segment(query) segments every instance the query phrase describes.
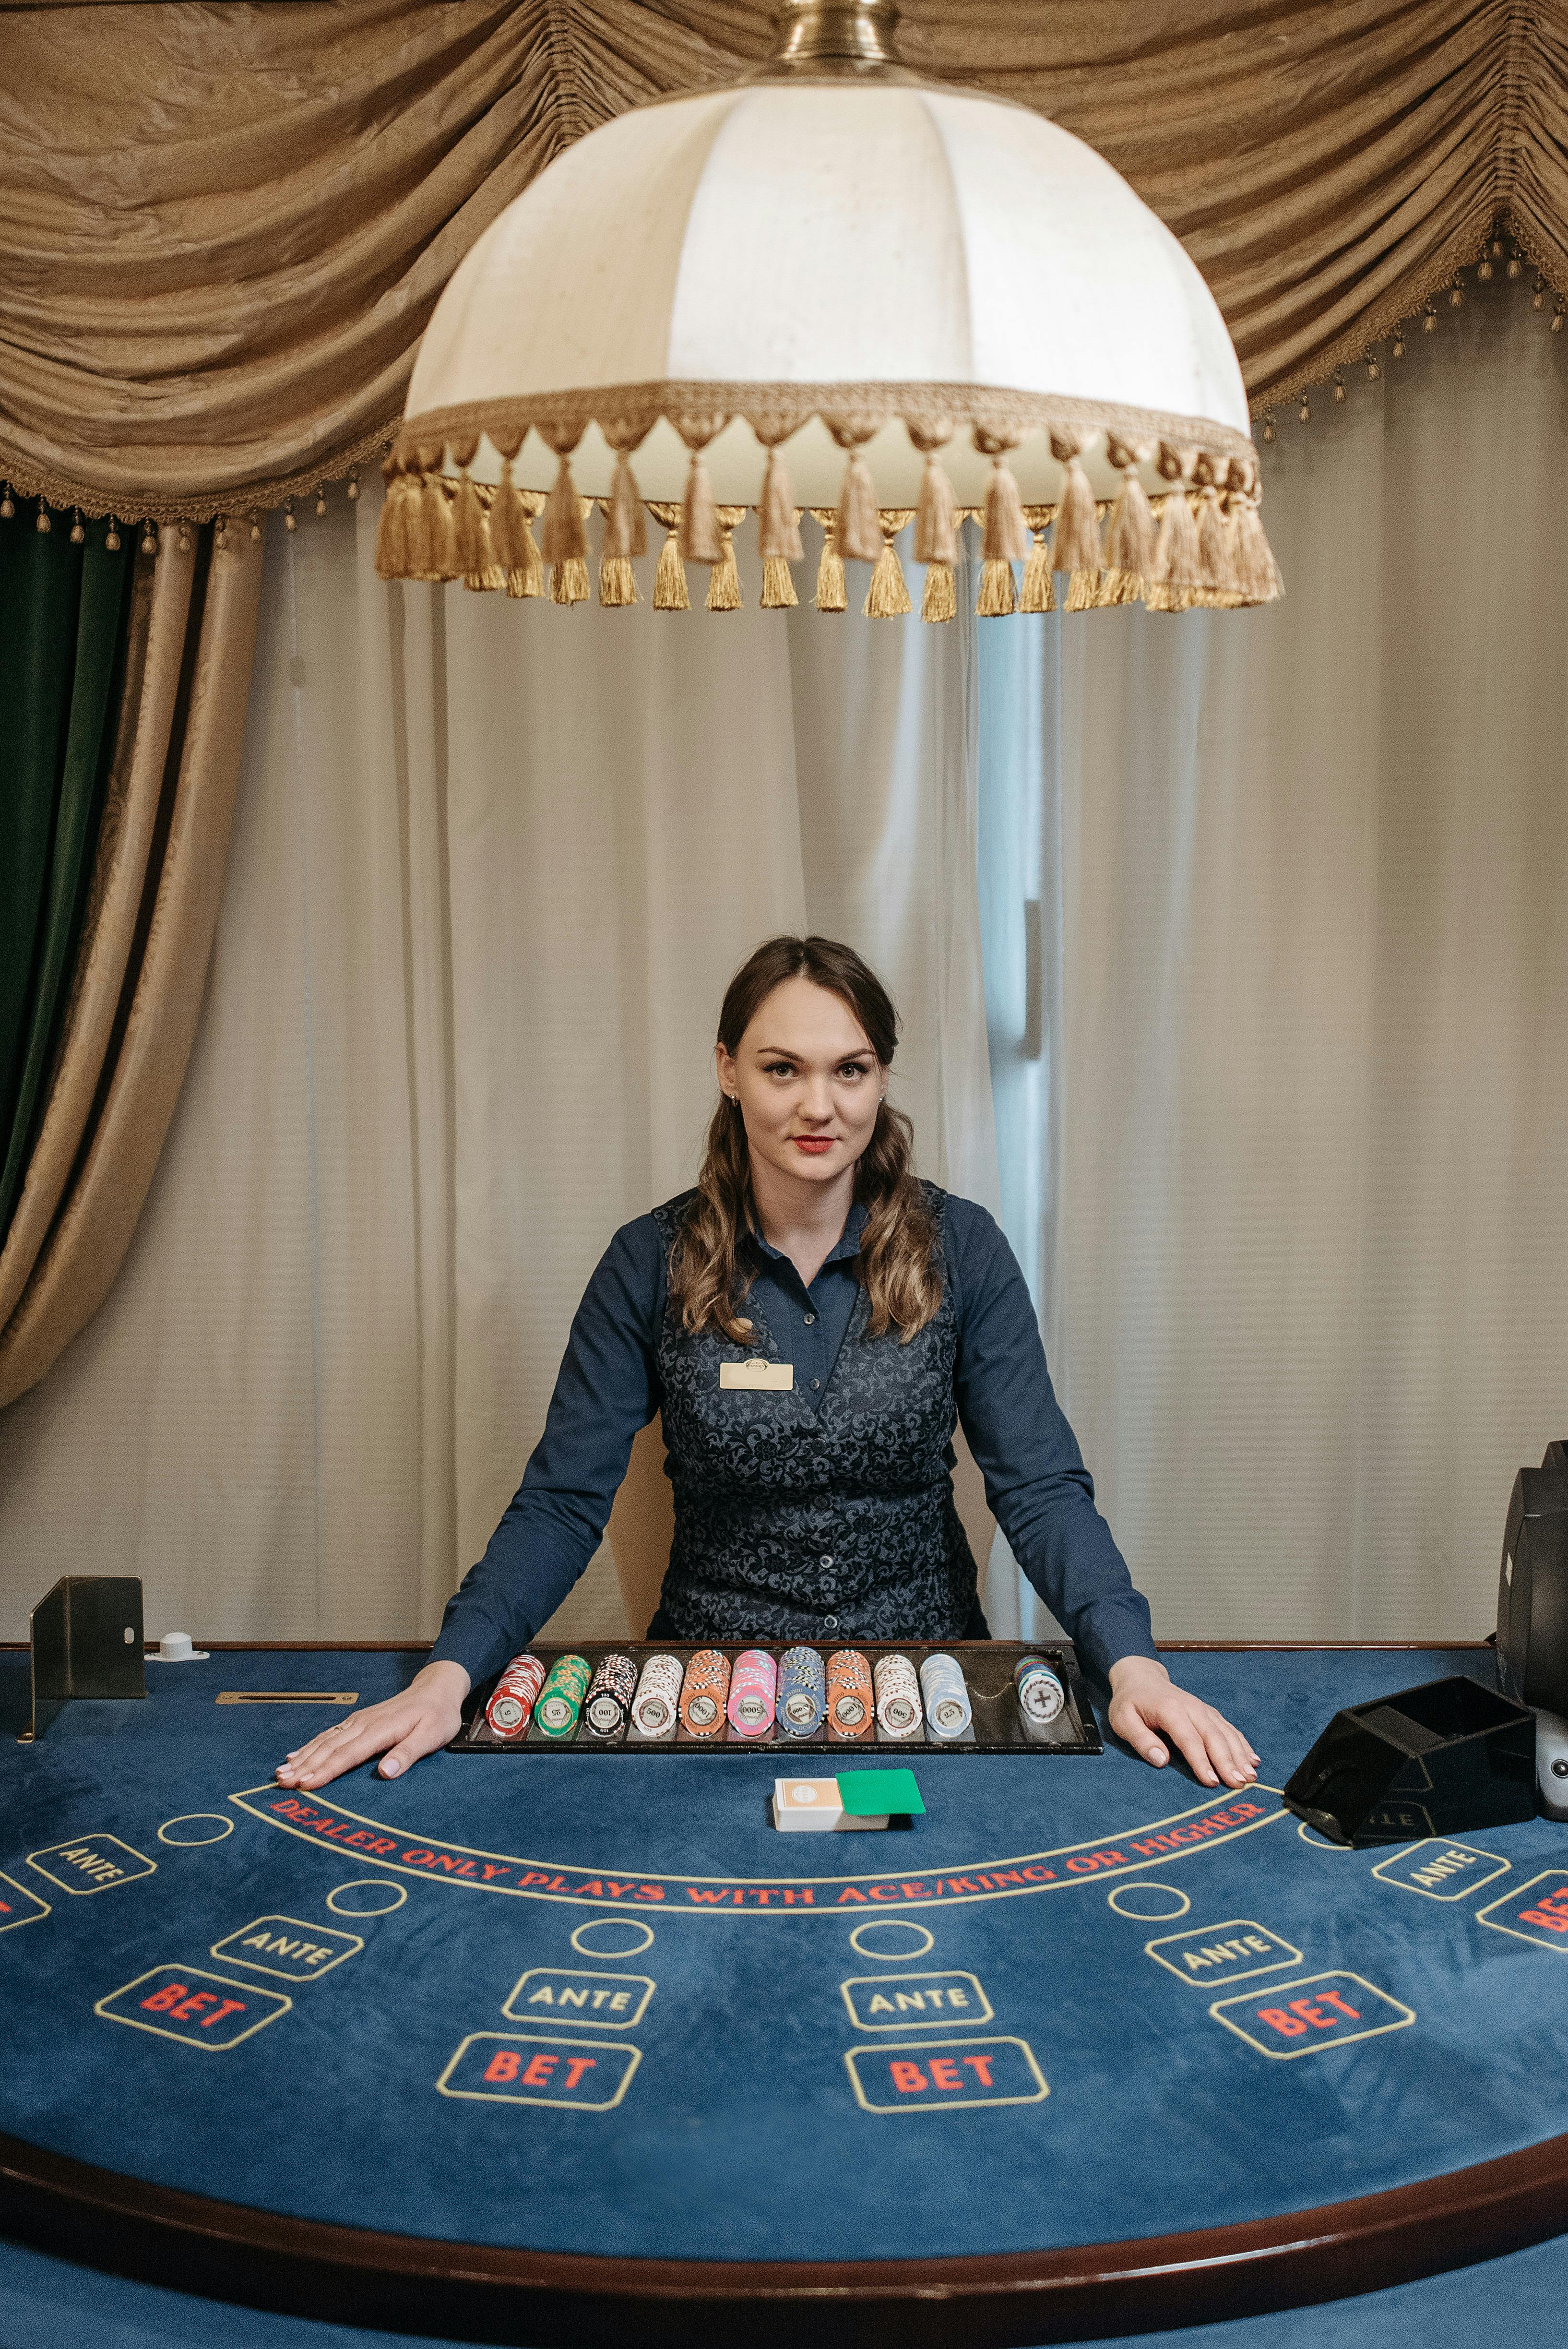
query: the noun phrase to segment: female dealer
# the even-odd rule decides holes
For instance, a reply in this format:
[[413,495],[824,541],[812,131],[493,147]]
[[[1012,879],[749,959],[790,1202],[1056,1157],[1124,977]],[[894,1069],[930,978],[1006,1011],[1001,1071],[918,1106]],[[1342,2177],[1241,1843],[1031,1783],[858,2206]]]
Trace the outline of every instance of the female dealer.
[[[819,938],[778,937],[758,947],[731,981],[720,1014],[716,1058],[720,1092],[697,1187],[617,1232],[579,1305],[541,1442],[484,1556],[449,1602],[431,1658],[403,1694],[352,1715],[287,1756],[278,1779],[314,1789],[379,1753],[381,1775],[393,1777],[455,1735],[468,1689],[524,1648],[562,1601],[598,1547],[637,1431],[661,1410],[676,1509],[673,1548],[650,1638],[683,1643],[888,1640],[935,1642],[985,1636],[973,1557],[952,1498],[950,1435],[960,1420],[1014,1554],[1089,1667],[1110,1682],[1110,1727],[1148,1762],[1163,1765],[1174,1743],[1203,1785],[1248,1783],[1258,1757],[1223,1716],[1174,1685],[1155,1654],[1148,1609],[1093,1502],[1091,1481],[1051,1387],[1030,1295],[1006,1240],[986,1211],[913,1177],[909,1121],[885,1100],[897,1023],[887,992],[851,948]],[[733,1365],[768,1364],[767,1386],[736,1382]]]

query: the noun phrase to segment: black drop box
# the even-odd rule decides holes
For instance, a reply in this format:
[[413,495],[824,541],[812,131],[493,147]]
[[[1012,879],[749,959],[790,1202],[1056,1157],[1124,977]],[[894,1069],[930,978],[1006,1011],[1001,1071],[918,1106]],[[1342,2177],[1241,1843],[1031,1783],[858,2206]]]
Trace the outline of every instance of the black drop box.
[[1535,1815],[1535,1721],[1532,1713],[1462,1674],[1419,1685],[1336,1713],[1286,1785],[1283,1798],[1288,1808],[1336,1844],[1359,1847],[1464,1833],[1529,1819]]

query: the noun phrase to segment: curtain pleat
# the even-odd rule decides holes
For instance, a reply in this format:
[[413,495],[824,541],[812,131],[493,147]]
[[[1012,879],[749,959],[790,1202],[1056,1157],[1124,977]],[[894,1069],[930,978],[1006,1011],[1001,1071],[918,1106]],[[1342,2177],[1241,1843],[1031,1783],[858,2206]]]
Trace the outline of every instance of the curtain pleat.
[[[54,977],[57,995],[76,963],[57,1065],[0,1264],[0,1405],[11,1401],[40,1378],[107,1295],[135,1228],[179,1092],[201,1006],[222,879],[243,737],[262,565],[262,543],[238,532],[218,551],[205,533],[182,547],[170,532],[157,558],[139,571],[119,657],[128,681],[117,702],[111,679],[99,684],[93,788],[106,802],[102,824],[80,823],[78,867]],[[84,952],[72,957],[72,928],[85,930]],[[90,845],[98,850],[88,883],[85,872]]]

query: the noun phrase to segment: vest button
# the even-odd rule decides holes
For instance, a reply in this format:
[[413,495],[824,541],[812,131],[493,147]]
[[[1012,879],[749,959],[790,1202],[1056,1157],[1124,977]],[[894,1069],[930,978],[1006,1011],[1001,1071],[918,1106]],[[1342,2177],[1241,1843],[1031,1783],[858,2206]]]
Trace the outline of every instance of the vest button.
[[824,1629],[830,1632],[836,1632],[838,1629],[838,1619],[835,1615],[824,1619]]
[[830,1555],[825,1555],[820,1557],[820,1567],[825,1569],[831,1569],[834,1561]]

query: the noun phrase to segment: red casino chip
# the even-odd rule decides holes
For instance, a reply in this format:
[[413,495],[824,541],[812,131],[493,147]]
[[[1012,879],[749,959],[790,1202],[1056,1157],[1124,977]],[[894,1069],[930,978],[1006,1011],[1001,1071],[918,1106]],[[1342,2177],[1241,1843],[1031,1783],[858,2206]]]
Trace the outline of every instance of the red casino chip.
[[526,1735],[532,1716],[533,1707],[545,1679],[545,1669],[541,1661],[531,1653],[514,1658],[502,1671],[486,1707],[485,1722],[494,1735],[511,1743]]

